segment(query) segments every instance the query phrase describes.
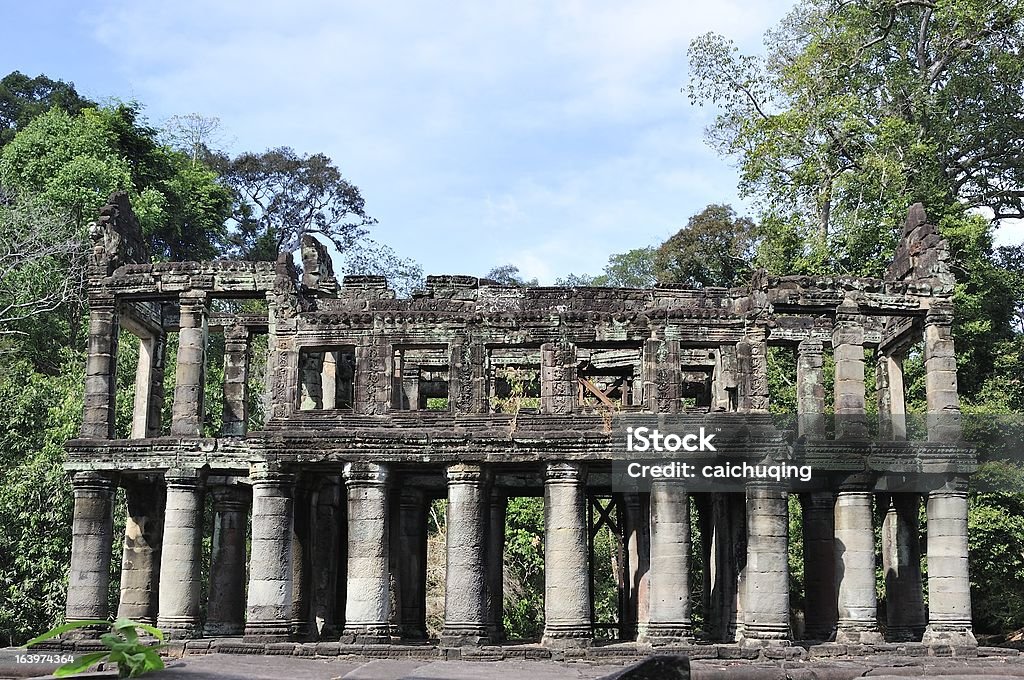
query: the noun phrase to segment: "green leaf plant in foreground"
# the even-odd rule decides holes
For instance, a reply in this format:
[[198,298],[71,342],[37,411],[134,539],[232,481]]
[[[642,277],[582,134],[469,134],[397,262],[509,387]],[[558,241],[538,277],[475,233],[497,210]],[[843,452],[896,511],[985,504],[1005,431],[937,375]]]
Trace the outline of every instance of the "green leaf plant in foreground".
[[138,677],[149,671],[161,670],[165,667],[157,652],[163,644],[151,645],[139,641],[138,628],[162,642],[163,634],[157,627],[124,619],[118,619],[112,622],[101,620],[85,620],[68,623],[54,628],[26,643],[26,648],[73,630],[85,627],[110,627],[110,632],[102,634],[100,639],[109,650],[84,655],[58,668],[53,674],[58,677],[70,676],[83,672],[102,661],[117,664],[119,678],[131,678]]

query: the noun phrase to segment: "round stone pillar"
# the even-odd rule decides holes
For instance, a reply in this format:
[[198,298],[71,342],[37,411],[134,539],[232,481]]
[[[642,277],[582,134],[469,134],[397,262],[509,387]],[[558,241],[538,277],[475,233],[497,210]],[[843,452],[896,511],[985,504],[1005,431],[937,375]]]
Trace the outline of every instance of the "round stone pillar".
[[352,643],[388,643],[390,639],[389,619],[390,607],[388,473],[388,467],[382,464],[370,463],[349,463],[344,467],[348,501],[347,595],[345,611],[345,626],[341,641]]
[[251,473],[252,485],[252,532],[248,590],[244,634],[246,639],[257,641],[283,641],[289,638],[292,603],[292,539],[294,475],[277,471],[258,470]]
[[968,510],[967,485],[964,480],[954,480],[941,489],[929,491],[927,505],[927,540],[929,604],[928,625],[922,641],[931,645],[976,646],[977,642],[973,634],[968,558],[967,514]]
[[805,617],[805,639],[823,641],[831,639],[837,627],[835,533],[835,494],[829,491],[808,493],[801,496],[801,507],[803,519],[803,534],[805,593],[804,613]]
[[652,482],[650,497],[650,559],[649,582],[649,620],[642,638],[654,644],[688,641],[692,638],[690,595],[690,550],[691,546],[689,496],[679,484],[663,480]]
[[488,636],[492,644],[496,644],[504,638],[503,614],[504,610],[504,561],[505,533],[507,510],[507,498],[503,492],[492,487],[490,499],[489,525],[487,535],[487,561],[488,587],[487,593],[488,613]]
[[544,526],[545,530],[545,624],[542,642],[550,647],[589,646],[593,638],[591,609],[586,488],[586,467],[579,463],[562,462],[547,464],[545,480]]
[[211,555],[207,617],[203,632],[208,636],[224,636],[239,635],[244,632],[245,602],[244,588],[246,572],[246,536],[250,490],[246,486],[235,484],[215,487],[210,490],[213,501],[214,522]]
[[155,626],[158,613],[158,596],[162,542],[164,491],[163,485],[144,480],[122,480],[126,502],[126,524],[124,533],[118,618],[126,618]]
[[898,493],[885,497],[885,514],[881,528],[882,550],[882,564],[885,581],[887,626],[885,635],[889,640],[899,642],[920,640],[925,628],[926,622],[920,564],[919,527],[920,498],[918,494]]
[[747,556],[744,584],[745,588],[743,636],[748,639],[761,640],[785,640],[790,638],[789,619],[788,515],[788,495],[780,486],[748,482],[746,490]]
[[166,490],[161,567],[159,587],[159,605],[157,626],[170,638],[197,637],[199,633],[201,582],[202,518],[202,479],[198,470],[170,470],[165,474]]
[[875,586],[875,556],[872,505],[873,494],[868,491],[840,491],[836,498],[834,519],[835,523],[835,538],[834,549],[838,590],[838,618],[836,643],[881,643],[882,639],[877,626],[877,602]]
[[112,523],[112,498],[114,490],[114,482],[109,476],[94,472],[77,472],[72,479],[74,494],[74,510],[72,534],[72,548],[66,607],[66,622],[96,619],[102,620],[108,618],[108,600],[113,528]]
[[446,646],[476,645],[488,642],[487,576],[485,566],[485,540],[488,515],[488,492],[486,488],[484,472],[479,465],[456,464],[447,467],[448,497],[446,531],[447,545],[445,619],[441,634],[441,645]]

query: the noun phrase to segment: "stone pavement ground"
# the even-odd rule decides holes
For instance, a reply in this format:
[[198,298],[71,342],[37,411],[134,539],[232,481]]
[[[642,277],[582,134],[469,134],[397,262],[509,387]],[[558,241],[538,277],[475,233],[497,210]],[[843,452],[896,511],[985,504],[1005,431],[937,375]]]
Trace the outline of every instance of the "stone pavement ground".
[[[167,660],[167,670],[146,676],[158,680],[545,680],[615,678],[619,680],[633,680],[629,666],[574,661],[564,662],[546,660],[454,661],[423,659],[360,659],[348,657],[316,658],[222,654],[213,653]],[[891,655],[872,655],[854,659],[821,659],[764,661],[741,660],[694,660],[690,677],[696,680],[848,680],[865,677],[875,680],[905,680],[909,678],[940,678],[944,680],[990,680],[1024,676],[1024,657],[995,656],[975,658],[902,657]],[[0,649],[0,679],[32,677],[45,678],[58,664],[16,664],[15,654],[25,652],[18,649]],[[638,680],[673,680],[687,677],[683,674],[660,674],[639,676]],[[106,671],[79,677],[114,678],[117,673]]]

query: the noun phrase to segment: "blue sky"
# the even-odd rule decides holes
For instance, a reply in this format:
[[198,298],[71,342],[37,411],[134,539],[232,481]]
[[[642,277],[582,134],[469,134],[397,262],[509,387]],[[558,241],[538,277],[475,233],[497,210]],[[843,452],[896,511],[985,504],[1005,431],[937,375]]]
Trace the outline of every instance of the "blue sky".
[[682,90],[687,81],[686,49],[692,37],[711,30],[731,36],[746,50],[759,50],[762,33],[785,14],[791,1],[718,0],[714,2],[401,2],[204,2],[177,0],[163,4],[121,1],[16,3],[6,7],[4,39],[0,44],[3,73],[14,70],[72,81],[87,97],[138,99],[152,123],[159,124],[172,115],[196,112],[222,119],[225,147],[235,152],[287,145],[303,153],[326,152],[362,191],[369,212],[380,220],[372,236],[421,263],[426,273],[482,274],[506,262],[546,284],[567,273],[598,273],[610,254],[663,241],[709,202],[737,202],[735,171],[702,142],[712,111],[691,106]]

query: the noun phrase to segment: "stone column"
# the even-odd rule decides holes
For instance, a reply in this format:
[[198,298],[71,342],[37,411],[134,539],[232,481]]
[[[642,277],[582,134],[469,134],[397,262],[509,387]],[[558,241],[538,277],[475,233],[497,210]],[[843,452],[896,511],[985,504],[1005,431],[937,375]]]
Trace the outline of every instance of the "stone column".
[[642,638],[654,644],[664,644],[674,642],[689,642],[692,638],[690,595],[690,551],[691,547],[689,497],[682,486],[668,481],[660,480],[652,483],[650,495],[650,564],[649,587],[649,622]]
[[149,414],[147,424],[147,437],[159,437],[162,433],[162,422],[165,399],[165,384],[167,333],[162,331],[154,336],[151,354],[151,362],[149,394],[148,404],[149,408]]
[[834,407],[836,419],[836,438],[867,438],[864,375],[864,336],[863,317],[857,313],[858,307],[855,301],[848,299],[837,309],[835,326],[833,332],[833,347],[835,364]]
[[165,474],[166,492],[159,592],[158,626],[170,638],[196,637],[199,633],[200,599],[201,594],[202,520],[202,479],[197,469],[173,469]]
[[486,550],[486,530],[489,519],[489,495],[484,472],[479,465],[457,464],[448,466],[447,549],[445,620],[441,635],[441,645],[446,646],[474,645],[487,643],[487,578],[485,558]]
[[922,641],[932,645],[976,646],[977,642],[973,634],[968,563],[967,517],[968,507],[966,480],[954,479],[941,488],[929,492],[927,503],[927,549],[929,605],[928,610],[928,625]]
[[650,618],[650,596],[649,587],[651,547],[651,511],[649,498],[638,493],[623,493],[620,508],[622,509],[623,547],[626,556],[623,577],[626,602],[620,627],[621,634],[624,639],[631,639],[639,634],[644,637]]
[[884,503],[885,513],[881,529],[882,560],[886,591],[887,639],[900,642],[919,640],[925,628],[926,622],[920,566],[919,521],[920,496],[910,493],[898,493],[880,499]]
[[933,307],[927,313],[925,324],[925,342],[924,359],[926,375],[927,425],[929,441],[949,443],[958,441],[961,435],[959,402],[957,388],[956,360],[952,332],[953,309],[947,304],[933,303]]
[[214,518],[210,568],[208,605],[204,634],[208,636],[227,636],[240,635],[244,632],[246,560],[246,537],[250,489],[240,484],[211,487]]
[[320,410],[324,408],[323,401],[323,387],[322,383],[325,352],[302,350],[299,356],[300,386],[300,397],[299,410]]
[[507,508],[507,498],[504,493],[492,487],[489,508],[489,525],[487,535],[487,552],[486,565],[488,577],[487,591],[488,611],[488,635],[493,645],[504,639],[503,617],[504,609],[504,587],[503,589],[505,532]]
[[586,486],[586,468],[581,463],[547,463],[545,479],[545,556],[545,626],[542,642],[547,645],[560,647],[589,646],[593,636],[590,591]]
[[376,463],[348,463],[344,469],[348,498],[347,597],[343,641],[360,644],[389,643],[390,596],[388,506],[388,466]]
[[252,510],[249,576],[244,634],[247,639],[255,641],[283,641],[289,639],[292,604],[292,540],[294,475],[285,472],[262,470],[252,470]]
[[767,412],[769,405],[769,399],[767,375],[767,346],[764,328],[751,328],[746,331],[746,337],[736,344],[736,359],[739,376],[738,383],[738,404],[740,412]]
[[99,621],[108,617],[108,598],[113,531],[112,506],[114,483],[110,477],[101,473],[83,471],[75,473],[72,479],[74,490],[74,508],[71,557],[66,608],[66,622],[94,619]]
[[736,640],[742,615],[742,594],[743,588],[742,573],[745,568],[747,555],[746,545],[745,504],[744,494],[736,493],[712,493],[706,505],[709,509],[708,530],[709,538],[707,551],[708,555],[706,571],[708,584],[706,620],[712,638],[728,642]]
[[570,414],[574,411],[577,386],[575,347],[568,343],[546,343],[541,346],[541,412],[547,414]]
[[157,394],[155,375],[158,369],[160,376],[159,396],[162,402],[162,383],[164,342],[162,336],[151,335],[144,337],[140,337],[139,354],[136,372],[131,438],[145,438],[151,436],[158,436],[159,420],[153,423],[154,410],[151,403]]
[[780,486],[758,483],[748,483],[746,491],[747,553],[745,584],[743,636],[748,639],[761,640],[785,640],[790,638],[789,619],[788,515],[788,494]]
[[803,522],[805,593],[805,638],[809,640],[829,640],[835,632],[837,624],[835,530],[835,494],[829,491],[808,493],[801,496],[801,506]]
[[823,346],[821,340],[807,339],[800,342],[797,349],[797,402],[799,434],[810,439],[823,439],[825,434],[825,392],[823,382]]
[[868,491],[847,490],[838,492],[835,507],[835,552],[836,576],[838,583],[838,623],[836,643],[881,643],[882,639],[877,627],[877,603],[875,587],[875,556],[872,505],[872,493]]
[[879,435],[881,439],[906,440],[907,431],[905,401],[902,359],[885,353],[878,353],[876,359],[876,389],[879,418]]
[[312,587],[312,539],[315,533],[313,509],[314,495],[310,478],[305,474],[300,477],[295,487],[292,529],[292,591],[291,634],[292,638],[300,641],[308,638],[310,634]]
[[225,346],[224,353],[223,414],[221,436],[244,436],[247,430],[248,414],[249,331],[245,326],[237,325],[225,328],[224,335]]
[[312,576],[313,616],[318,637],[323,640],[336,637],[341,633],[337,624],[336,589],[340,559],[341,526],[344,516],[341,510],[341,480],[336,474],[322,477],[317,495],[316,509],[314,549]]
[[126,503],[126,523],[122,559],[120,601],[117,616],[152,625],[156,624],[159,586],[164,506],[164,490],[162,485],[137,481],[124,484]]
[[415,640],[426,639],[426,572],[428,502],[423,492],[413,488],[404,488],[401,493],[399,504],[398,550],[401,557],[399,569],[399,630],[401,638]]
[[679,344],[677,340],[664,341],[653,338],[645,341],[643,351],[643,392],[646,409],[655,413],[677,413],[680,409],[680,385],[681,379],[679,359]]
[[114,299],[91,297],[90,307],[89,335],[85,387],[82,438],[109,439],[114,437],[116,374],[116,360],[119,328]]
[[338,386],[338,369],[339,351],[325,351],[321,376],[321,382],[322,402],[324,410],[333,410],[338,408],[337,388]]
[[180,299],[180,325],[171,431],[173,436],[194,437],[201,436],[204,422],[204,397],[206,364],[207,326],[205,293],[200,291],[181,294]]

